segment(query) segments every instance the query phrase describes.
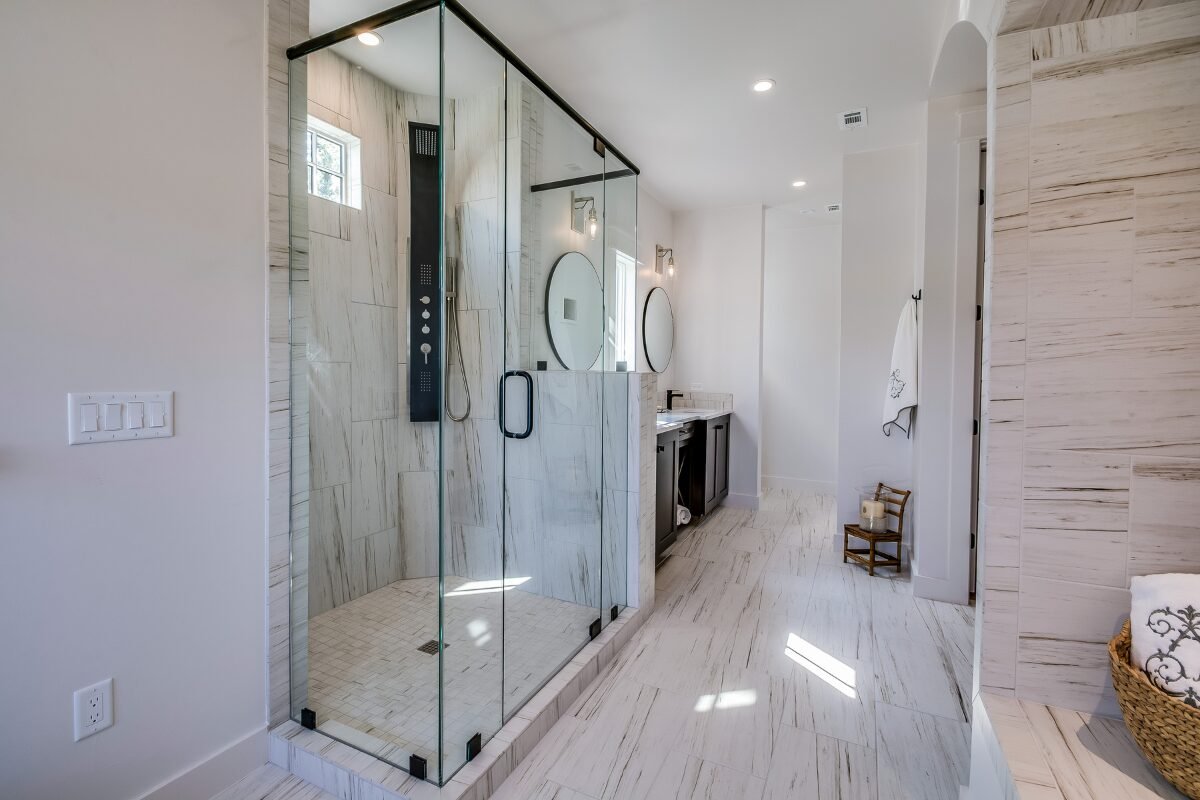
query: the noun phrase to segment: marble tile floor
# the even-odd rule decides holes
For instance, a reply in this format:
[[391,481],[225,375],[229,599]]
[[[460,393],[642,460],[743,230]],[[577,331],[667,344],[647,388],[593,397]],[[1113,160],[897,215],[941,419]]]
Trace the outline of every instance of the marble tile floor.
[[[313,618],[309,624],[309,677],[307,706],[316,712],[319,730],[404,768],[413,752],[436,764],[438,731],[438,654],[418,651],[419,646],[438,636],[438,585],[436,577],[397,581]],[[501,593],[496,583],[449,576],[446,580],[443,714],[446,752],[461,753],[474,732],[483,732],[485,740],[501,726],[501,681],[507,712],[523,702],[588,640],[588,627],[599,610],[530,593],[515,587]],[[502,648],[501,619],[506,621]]]
[[870,578],[859,566],[844,565],[834,543],[837,516],[832,496],[771,491],[758,512],[721,508],[679,541],[657,574],[656,608],[646,624],[522,762],[494,796],[495,800],[683,800],[878,799],[956,800],[969,775],[971,663],[974,609],[913,598],[907,576]]
[[273,764],[265,764],[210,799],[213,800],[337,800],[335,795],[328,793]]

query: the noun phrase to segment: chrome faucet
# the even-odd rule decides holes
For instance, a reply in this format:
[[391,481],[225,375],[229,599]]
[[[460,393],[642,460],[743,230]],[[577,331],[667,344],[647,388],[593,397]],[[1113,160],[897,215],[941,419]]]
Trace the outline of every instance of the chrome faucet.
[[673,402],[674,398],[683,398],[684,393],[672,390],[668,390],[666,397],[666,407],[668,411],[673,409]]

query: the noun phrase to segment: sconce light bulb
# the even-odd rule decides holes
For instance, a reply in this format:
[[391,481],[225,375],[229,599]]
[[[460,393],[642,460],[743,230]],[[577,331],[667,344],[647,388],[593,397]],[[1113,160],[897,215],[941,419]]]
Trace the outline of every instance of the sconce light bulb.
[[667,272],[669,277],[674,277],[675,273],[675,266],[673,256],[668,259]]
[[592,240],[595,240],[598,232],[598,218],[594,208],[589,212],[588,219],[590,236]]

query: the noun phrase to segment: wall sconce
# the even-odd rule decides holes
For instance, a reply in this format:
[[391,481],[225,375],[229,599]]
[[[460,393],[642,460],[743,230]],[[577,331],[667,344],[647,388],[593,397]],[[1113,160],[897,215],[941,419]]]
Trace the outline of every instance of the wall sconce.
[[576,196],[572,191],[571,198],[571,229],[578,233],[586,233],[595,241],[598,231],[598,217],[594,196]]
[[673,248],[666,248],[656,244],[655,269],[656,273],[663,274],[664,268],[664,257],[666,260],[666,274],[670,277],[674,277],[675,273],[675,265],[673,257]]

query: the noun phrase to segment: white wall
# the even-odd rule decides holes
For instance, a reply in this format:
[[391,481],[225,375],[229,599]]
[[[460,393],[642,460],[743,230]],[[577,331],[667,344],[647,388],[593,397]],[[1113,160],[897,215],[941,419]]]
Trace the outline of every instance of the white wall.
[[918,386],[919,420],[914,433],[914,530],[921,533],[913,557],[914,592],[920,596],[962,603],[968,600],[973,399],[978,218],[979,144],[985,132],[984,92],[933,99],[928,106],[927,175],[924,261],[918,267],[923,296],[920,306]]
[[[912,484],[912,443],[898,430],[888,437],[882,434],[882,407],[897,322],[903,306],[914,289],[914,266],[918,257],[918,200],[920,193],[917,146],[908,145],[845,156],[842,225],[841,335],[838,440],[838,502],[840,522],[857,520],[857,487],[883,481],[905,488]],[[915,425],[921,426],[920,412]]]
[[763,486],[830,492],[836,492],[837,479],[839,347],[840,333],[841,228],[840,215],[807,215],[787,206],[766,210],[763,291],[763,364],[762,387],[763,429],[771,434],[763,438]]
[[[0,636],[5,654],[0,659],[0,770],[4,796],[30,800],[84,797],[100,800],[135,797],[249,735],[248,748],[235,749],[247,764],[265,758],[265,406],[265,316],[266,248],[264,4],[221,0],[201,4],[12,0],[0,6],[0,61],[6,117],[4,142],[6,191],[0,201],[0,341],[0,402],[8,413],[0,428]],[[64,411],[69,390],[175,390],[176,436],[172,439],[67,447]],[[115,680],[115,726],[79,743],[72,742],[72,691],[110,676]]]
[[763,263],[764,208],[758,204],[676,213],[673,223],[677,272],[674,386],[659,381],[659,389],[672,388],[733,394],[734,411],[731,423],[729,505],[756,507],[761,493],[761,402]]

